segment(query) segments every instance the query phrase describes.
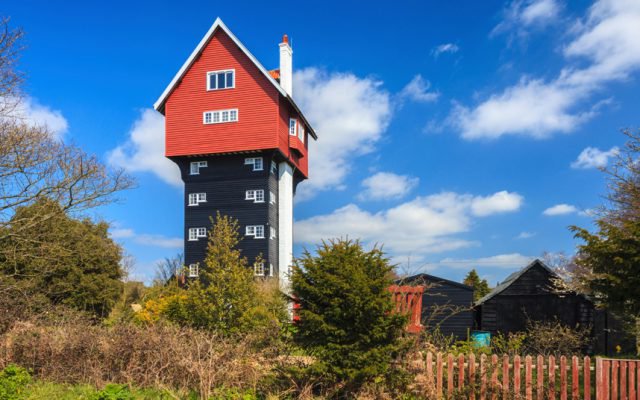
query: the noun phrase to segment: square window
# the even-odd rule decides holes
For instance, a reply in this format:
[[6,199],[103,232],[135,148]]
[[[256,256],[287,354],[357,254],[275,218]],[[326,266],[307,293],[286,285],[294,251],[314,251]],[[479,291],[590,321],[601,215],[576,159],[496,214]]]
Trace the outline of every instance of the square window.
[[277,175],[277,172],[278,170],[276,162],[272,160],[270,166],[270,172],[275,175]]
[[259,262],[261,263],[255,263],[254,266],[254,275],[259,276],[264,276],[265,274],[264,266],[264,262]]
[[274,227],[270,227],[270,239],[275,239],[276,237],[276,229]]
[[258,203],[260,203],[264,202],[264,190],[256,190],[255,193],[255,197],[254,201]]
[[190,175],[198,175],[200,172],[200,168],[208,167],[207,166],[207,161],[196,161],[190,163]]
[[190,263],[189,268],[188,276],[193,278],[199,276],[199,268],[198,264],[191,264]]
[[229,111],[222,111],[221,114],[221,121],[224,122],[228,122],[229,120]]
[[210,112],[205,112],[204,115],[204,123],[207,124],[211,124],[212,122],[212,113]]
[[235,74],[235,70],[223,70],[221,71],[214,71],[206,73],[208,77],[207,84],[207,90],[217,90],[230,88],[234,88]]
[[270,203],[272,204],[276,204],[276,196],[274,192],[270,191]]
[[229,111],[229,120],[234,122],[238,120],[238,111],[234,109]]
[[254,159],[253,168],[254,171],[262,171],[263,169],[263,160],[260,156],[260,158],[256,158]]
[[198,240],[197,233],[197,229],[195,228],[190,228],[188,232],[188,240],[191,241],[196,241]]

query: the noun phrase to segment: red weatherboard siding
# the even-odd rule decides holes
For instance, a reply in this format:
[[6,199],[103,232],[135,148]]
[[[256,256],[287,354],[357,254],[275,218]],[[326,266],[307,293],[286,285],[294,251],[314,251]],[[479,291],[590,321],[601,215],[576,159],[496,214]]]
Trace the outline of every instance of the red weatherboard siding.
[[[219,29],[167,99],[165,107],[166,153],[167,157],[275,149],[279,148],[282,153],[292,161],[304,176],[308,177],[308,158],[306,153],[299,161],[291,155],[288,143],[288,123],[290,115],[297,116],[289,103],[268,80],[253,63],[233,42],[224,31]],[[207,91],[207,71],[235,69],[235,88],[221,90]],[[206,111],[238,108],[238,122],[204,125],[202,112]]]

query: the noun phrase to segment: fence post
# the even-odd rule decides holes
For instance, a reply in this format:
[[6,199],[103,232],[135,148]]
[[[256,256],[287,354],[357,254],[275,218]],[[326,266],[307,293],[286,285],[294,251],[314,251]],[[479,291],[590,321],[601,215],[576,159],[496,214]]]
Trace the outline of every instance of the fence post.
[[611,369],[610,368],[611,364],[610,361],[603,360],[603,366],[603,400],[609,400],[610,398],[611,391],[610,390],[610,373]]
[[504,356],[503,354],[503,364],[502,379],[503,389],[502,387],[503,393],[503,400],[508,400],[509,396],[509,357],[506,353]]
[[443,373],[442,368],[443,370],[442,361],[442,353],[438,352],[436,358],[436,394],[437,398],[442,398],[443,377]]
[[513,371],[514,379],[514,398],[519,399],[521,395],[521,360],[519,355],[514,356],[514,367]]
[[475,380],[475,354],[471,353],[468,358],[469,383],[470,391],[470,397],[469,395],[470,400],[475,400],[476,385]]
[[632,361],[628,364],[629,368],[629,400],[637,400],[636,393],[636,385],[635,378],[636,366],[636,362]]
[[482,354],[480,358],[480,400],[485,400],[486,398],[486,355]]
[[567,400],[567,361],[565,356],[561,356],[560,359],[560,399],[563,400]]
[[464,381],[465,375],[464,370],[465,372],[464,366],[465,358],[463,354],[458,355],[458,388],[461,394],[464,387]]
[[529,400],[533,400],[532,383],[532,357],[528,354],[525,359],[525,387],[526,399]]
[[572,400],[578,400],[579,396],[579,361],[577,356],[573,356],[572,359],[571,371],[572,373]]
[[494,353],[491,358],[491,367],[492,371],[491,372],[491,400],[497,400],[498,398],[498,356]]
[[596,400],[604,400],[604,384],[603,379],[604,381],[603,360],[600,358],[596,358]]
[[591,367],[590,361],[591,361],[589,356],[585,356],[583,360],[583,400],[591,400],[591,371],[590,367]]
[[614,361],[612,362],[611,363],[611,399],[614,400],[618,400],[618,394],[619,384],[618,380],[619,370],[619,363],[618,361]]
[[549,356],[548,360],[548,386],[549,384],[548,393],[548,399],[553,400],[555,400],[555,389],[556,389],[555,385],[556,381],[555,376],[555,357],[553,356]]
[[621,361],[620,364],[620,373],[619,371],[620,379],[620,388],[619,390],[620,394],[620,400],[628,400],[627,397],[627,362],[625,361]]
[[435,381],[434,383],[433,370],[433,354],[430,352],[428,352],[426,358],[426,372],[427,382],[430,387],[433,388]]
[[447,395],[450,399],[453,393],[454,381],[454,359],[453,354],[448,354],[447,359]]
[[537,396],[537,400],[544,400],[544,359],[542,355],[538,355],[537,360],[537,370],[536,374],[537,384],[536,392]]

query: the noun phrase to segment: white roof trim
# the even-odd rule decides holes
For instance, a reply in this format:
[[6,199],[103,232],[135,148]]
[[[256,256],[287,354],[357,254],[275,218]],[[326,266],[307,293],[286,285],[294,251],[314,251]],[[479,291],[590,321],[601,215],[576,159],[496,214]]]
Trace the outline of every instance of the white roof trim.
[[218,28],[222,28],[225,32],[276,88],[283,96],[287,97],[286,92],[264,67],[249,51],[227,27],[220,18],[217,18],[211,27],[185,62],[164,91],[154,104],[155,111],[163,112],[165,102],[174,88],[184,75],[207,44]]

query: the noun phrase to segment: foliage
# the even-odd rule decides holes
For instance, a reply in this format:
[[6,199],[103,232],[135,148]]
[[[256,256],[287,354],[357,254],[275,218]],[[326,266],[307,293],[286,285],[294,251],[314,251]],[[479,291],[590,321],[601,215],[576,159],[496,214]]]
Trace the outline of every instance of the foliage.
[[0,400],[14,400],[21,399],[24,393],[26,386],[31,382],[31,376],[27,370],[12,364],[4,368],[0,373]]
[[476,301],[487,295],[491,290],[488,283],[486,279],[481,280],[476,270],[472,268],[468,273],[464,279],[463,283],[474,288],[474,301]]
[[526,333],[525,342],[525,351],[530,354],[555,355],[564,355],[579,354],[586,348],[590,341],[589,330],[587,327],[569,327],[556,320],[550,321],[529,321]]
[[126,385],[114,384],[107,384],[105,388],[100,391],[93,396],[92,395],[92,400],[135,400],[134,396]]
[[637,161],[640,154],[640,135],[629,131],[623,132],[628,138],[625,148],[618,154],[611,168],[605,170],[609,179],[608,206],[603,209],[596,220],[597,232],[592,233],[585,229],[577,227],[572,227],[576,237],[581,239],[585,242],[578,247],[578,252],[575,262],[582,272],[578,277],[585,281],[596,301],[622,316],[629,322],[635,322],[640,316],[640,165]]
[[[49,304],[62,305],[85,311],[97,318],[103,318],[107,316],[122,293],[122,271],[119,264],[122,253],[121,247],[108,236],[108,225],[102,222],[94,223],[88,219],[76,220],[61,212],[61,205],[51,200],[41,199],[33,204],[17,209],[9,227],[5,231],[7,238],[0,243],[0,281],[4,289],[11,296],[29,298],[29,305],[36,308]],[[43,214],[51,215],[49,219],[29,228],[31,241],[14,240],[11,232],[22,230],[24,221]]]
[[199,266],[199,278],[187,281],[186,288],[180,286],[177,280],[163,284],[159,282],[150,291],[143,308],[135,317],[137,321],[151,323],[165,319],[178,325],[213,331],[227,335],[253,333],[266,333],[265,338],[271,339],[283,328],[288,318],[286,301],[274,280],[256,280],[246,258],[241,256],[241,252],[237,248],[240,238],[237,221],[227,216],[223,216],[218,213],[209,232],[207,255],[203,266]]
[[297,311],[299,319],[294,339],[300,346],[318,359],[313,367],[313,371],[326,373],[339,379],[358,384],[389,372],[389,362],[403,349],[400,340],[406,320],[405,316],[392,312],[394,308],[388,287],[392,282],[390,274],[393,268],[381,250],[376,248],[368,252],[364,251],[359,242],[341,239],[323,243],[317,250],[316,257],[306,251],[301,259],[295,261],[292,277],[292,290],[299,307]]

